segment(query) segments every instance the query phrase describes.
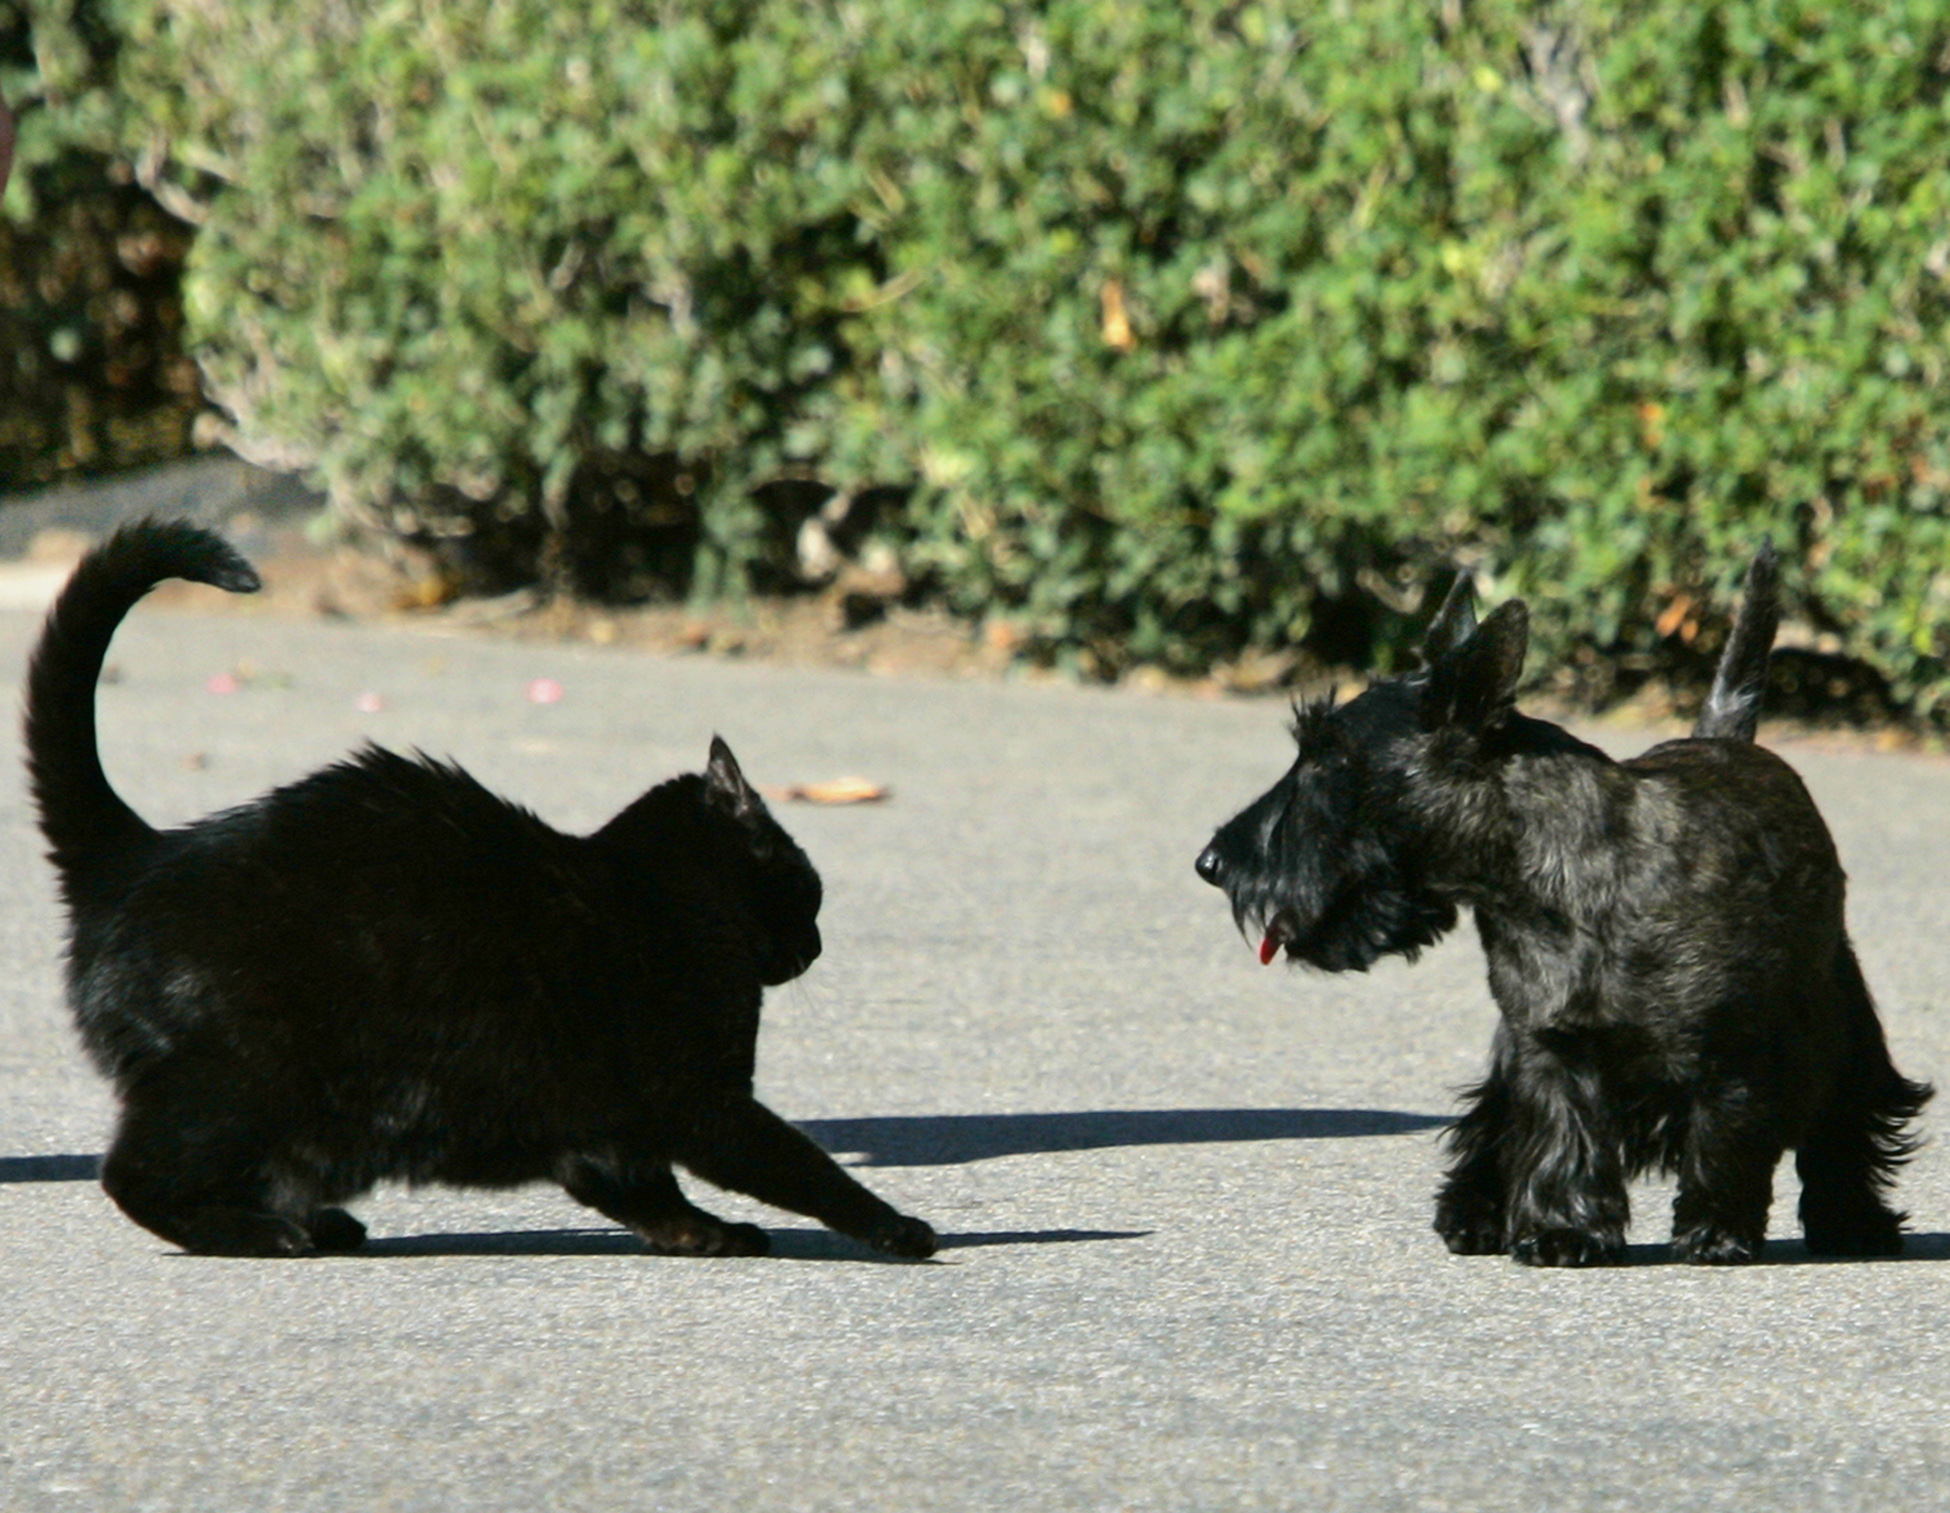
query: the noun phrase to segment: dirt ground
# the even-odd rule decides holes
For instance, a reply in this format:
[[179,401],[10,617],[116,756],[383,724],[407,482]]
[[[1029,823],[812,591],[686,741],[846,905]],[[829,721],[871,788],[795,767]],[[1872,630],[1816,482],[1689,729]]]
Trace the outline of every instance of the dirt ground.
[[[616,608],[549,599],[529,589],[494,599],[451,598],[436,577],[414,562],[318,541],[302,517],[255,517],[246,510],[225,520],[225,529],[259,568],[266,586],[260,595],[214,600],[183,585],[163,585],[151,600],[161,607],[193,601],[206,612],[402,621],[512,640],[587,642],[685,654],[849,667],[878,675],[953,678],[1027,677],[1060,680],[1076,674],[1035,665],[1006,624],[969,622],[936,607],[910,607],[868,577],[844,575],[827,589],[708,608],[671,604]],[[1332,684],[1344,695],[1362,683],[1359,674],[1305,665],[1292,656],[1268,652],[1223,665],[1201,678],[1175,678],[1154,667],[1139,667],[1118,680],[1123,687],[1162,696],[1290,698],[1317,694]],[[1896,722],[1868,715],[1845,698],[1789,715],[1778,707],[1768,716],[1769,739],[1885,749],[1934,749],[1941,740]],[[1545,718],[1683,734],[1698,694],[1653,682],[1627,700],[1595,713],[1546,686],[1525,696],[1524,708]],[[58,526],[39,530],[9,567],[49,597],[92,538],[89,532]]]
[[[451,599],[438,580],[412,566],[342,546],[318,546],[296,525],[269,528],[250,554],[265,582],[263,593],[222,601],[223,612],[415,622],[513,639],[582,641],[676,653],[771,659],[790,663],[851,666],[877,673],[956,677],[1000,676],[1012,670],[1017,649],[1009,637],[971,625],[940,610],[907,608],[844,584],[826,591],[703,609],[677,604],[612,607],[551,599],[529,589],[492,599]],[[164,589],[158,595],[166,603],[181,592]]]

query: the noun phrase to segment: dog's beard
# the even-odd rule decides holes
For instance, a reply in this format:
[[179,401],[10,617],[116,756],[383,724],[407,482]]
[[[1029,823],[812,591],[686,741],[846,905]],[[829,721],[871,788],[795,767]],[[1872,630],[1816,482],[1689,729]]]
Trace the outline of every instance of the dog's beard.
[[1297,762],[1295,772],[1219,829],[1197,863],[1200,877],[1225,889],[1237,926],[1255,942],[1263,965],[1280,955],[1326,971],[1366,970],[1386,954],[1412,959],[1457,924],[1455,901],[1430,888],[1420,875],[1416,837],[1370,824],[1350,823],[1348,816],[1388,811],[1388,796],[1346,769],[1318,770]]
[[1249,940],[1257,940],[1261,964],[1268,964],[1282,952],[1289,960],[1332,972],[1365,971],[1385,955],[1399,955],[1412,962],[1458,923],[1455,903],[1439,896],[1371,878],[1347,881],[1331,895],[1325,908],[1312,915],[1275,889],[1242,889],[1231,898],[1235,920]]

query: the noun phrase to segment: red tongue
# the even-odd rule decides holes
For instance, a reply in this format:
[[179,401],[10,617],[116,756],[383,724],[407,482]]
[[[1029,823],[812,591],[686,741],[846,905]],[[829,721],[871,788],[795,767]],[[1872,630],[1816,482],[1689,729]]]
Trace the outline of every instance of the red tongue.
[[1269,933],[1262,942],[1259,948],[1259,959],[1262,965],[1270,965],[1279,951],[1279,945],[1274,935]]

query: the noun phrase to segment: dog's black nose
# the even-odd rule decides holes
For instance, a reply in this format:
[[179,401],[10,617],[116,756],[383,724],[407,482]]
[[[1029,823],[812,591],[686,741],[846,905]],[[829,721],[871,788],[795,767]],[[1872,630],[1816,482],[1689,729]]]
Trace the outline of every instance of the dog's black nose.
[[1210,885],[1221,886],[1224,867],[1216,845],[1212,844],[1202,851],[1195,864],[1198,875]]

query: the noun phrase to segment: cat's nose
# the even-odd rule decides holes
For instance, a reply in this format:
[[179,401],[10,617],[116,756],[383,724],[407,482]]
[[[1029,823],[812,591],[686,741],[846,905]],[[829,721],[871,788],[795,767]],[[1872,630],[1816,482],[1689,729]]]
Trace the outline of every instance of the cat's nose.
[[1195,866],[1198,875],[1209,884],[1216,886],[1223,886],[1224,865],[1215,842],[1207,846],[1198,857]]

